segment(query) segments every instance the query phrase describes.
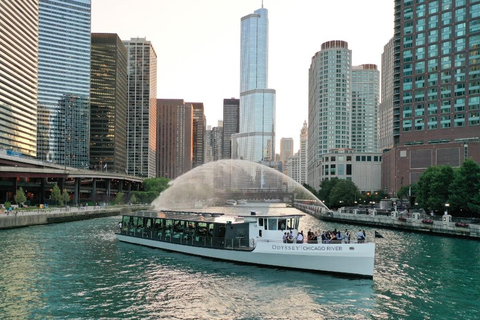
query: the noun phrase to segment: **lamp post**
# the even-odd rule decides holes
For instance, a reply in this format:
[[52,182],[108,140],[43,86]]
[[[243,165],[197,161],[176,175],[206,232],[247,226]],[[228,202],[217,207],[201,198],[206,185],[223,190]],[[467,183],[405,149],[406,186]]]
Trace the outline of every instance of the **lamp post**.
[[445,210],[444,215],[448,215],[448,209],[450,205],[448,202],[446,203],[445,204]]

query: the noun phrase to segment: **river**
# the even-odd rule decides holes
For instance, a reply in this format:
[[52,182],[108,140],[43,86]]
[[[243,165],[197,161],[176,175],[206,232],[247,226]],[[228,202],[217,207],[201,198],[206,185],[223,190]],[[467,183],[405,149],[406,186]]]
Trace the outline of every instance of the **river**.
[[[120,217],[112,217],[74,222],[0,231],[0,319],[420,319],[480,319],[480,242],[476,241],[380,229],[364,228],[372,241],[374,230],[379,231],[385,238],[374,240],[377,244],[374,279],[347,279],[336,276],[235,264],[180,254],[118,242],[114,234]],[[326,230],[336,229],[358,231],[357,226],[322,222],[311,216],[306,216],[301,223],[301,229]],[[222,208],[218,210],[271,212],[293,210],[275,205],[257,207]]]

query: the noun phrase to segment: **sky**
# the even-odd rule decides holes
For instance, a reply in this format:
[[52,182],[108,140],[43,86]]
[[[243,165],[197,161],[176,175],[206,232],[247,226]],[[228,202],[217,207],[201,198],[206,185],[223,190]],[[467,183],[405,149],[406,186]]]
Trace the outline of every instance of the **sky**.
[[[262,7],[262,0],[92,0],[92,33],[117,33],[122,40],[143,36],[152,43],[157,55],[157,99],[183,99],[187,102],[204,102],[207,125],[216,126],[223,117],[223,98],[240,98],[240,22],[243,17]],[[269,63],[268,88],[276,90],[276,153],[280,153],[280,139],[284,137],[293,138],[295,153],[299,148],[299,136],[304,121],[308,121],[308,72],[312,58],[321,48],[322,43],[332,40],[346,40],[352,53],[352,65],[375,64],[381,69],[381,55],[385,46],[393,35],[393,14],[394,0],[264,0],[263,5],[269,12]]]

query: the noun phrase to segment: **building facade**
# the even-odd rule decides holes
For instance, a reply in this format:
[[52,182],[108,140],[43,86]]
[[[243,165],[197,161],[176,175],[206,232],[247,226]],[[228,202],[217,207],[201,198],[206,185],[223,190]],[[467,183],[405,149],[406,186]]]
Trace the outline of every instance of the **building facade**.
[[90,167],[94,169],[96,167],[114,172],[125,173],[127,168],[126,151],[127,87],[127,49],[117,34],[93,33],[91,51],[91,98],[90,147]]
[[317,52],[312,59],[309,71],[309,79],[308,142],[308,184],[315,189],[319,187],[322,177],[321,165],[322,157],[332,149],[349,149],[351,145],[351,86],[352,52],[348,48],[348,43],[344,41],[333,40],[321,44],[321,51]]
[[394,57],[394,43],[392,38],[384,47],[384,51],[381,58],[382,67],[381,78],[381,101],[379,107],[379,151],[393,148],[393,120],[394,116],[393,111],[393,77],[394,65],[393,61]]
[[220,160],[222,159],[223,127],[223,121],[218,120],[218,126],[214,127],[208,126],[206,131],[205,156],[205,163]]
[[243,17],[241,21],[241,44],[240,97],[239,133],[232,136],[232,158],[239,159],[245,159],[253,162],[273,160],[275,155],[275,90],[268,88],[268,10],[262,7],[253,13]]
[[294,142],[293,138],[281,138],[280,143],[280,161],[283,161],[285,164],[287,159],[293,155],[294,151]]
[[203,165],[205,162],[205,148],[206,118],[204,112],[204,107],[203,103],[200,103],[190,103],[193,107],[194,116],[193,121],[194,132],[193,133],[193,168]]
[[351,146],[355,151],[365,153],[379,151],[378,140],[379,142],[378,130],[379,126],[378,119],[378,112],[380,95],[379,90],[379,83],[380,73],[375,64],[362,64],[361,66],[352,66],[352,75],[351,79],[352,95],[351,101],[352,123],[351,132],[352,136],[351,141]]
[[39,0],[38,95],[37,157],[41,160],[78,168],[84,168],[88,166],[90,159],[89,153],[90,133],[90,86],[91,6],[90,0]]
[[384,155],[383,181],[382,185],[391,195],[402,187],[417,182],[419,177],[429,166],[444,164],[459,166],[468,156],[480,163],[479,143],[480,129],[480,6],[479,0],[405,1],[395,0],[394,48],[393,109],[394,118],[393,127],[394,148]]
[[156,147],[157,129],[156,131],[157,118],[156,114],[157,110],[156,104],[157,88],[157,56],[152,44],[144,38],[134,38],[124,42],[128,52],[128,87],[127,110],[127,168],[128,174],[141,177],[156,177]]
[[38,86],[38,49],[39,17],[39,5],[38,0],[29,0],[20,2],[4,1],[0,2],[0,35],[0,89],[0,148],[14,154],[19,154],[33,157],[37,157],[37,108]]
[[222,159],[232,159],[232,135],[233,135],[239,132],[239,116],[240,100],[238,99],[233,98],[229,99],[223,99],[223,127],[222,150]]
[[157,153],[157,173],[158,177],[164,177],[172,180],[192,169],[193,167],[194,151],[194,109],[192,103],[186,103],[181,99],[158,99],[157,102]]

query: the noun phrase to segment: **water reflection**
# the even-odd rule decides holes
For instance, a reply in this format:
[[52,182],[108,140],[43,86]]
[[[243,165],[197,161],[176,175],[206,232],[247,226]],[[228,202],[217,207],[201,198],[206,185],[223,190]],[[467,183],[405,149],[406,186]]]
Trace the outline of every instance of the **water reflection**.
[[[377,246],[376,266],[374,280],[354,280],[313,273],[267,268],[217,261],[118,242],[113,233],[120,217],[109,218],[5,231],[0,232],[0,316],[6,319],[169,319],[282,319],[307,318],[324,319],[333,318],[356,319],[443,319],[453,317],[465,319],[479,318],[480,266],[479,242],[380,229],[384,239],[375,239]],[[305,230],[359,229],[355,226],[322,222],[307,215],[300,226]],[[261,213],[296,210],[279,206],[260,206],[255,209]],[[251,208],[227,208],[246,214]],[[365,228],[368,237],[373,237],[374,228]],[[220,213],[226,208],[217,208]]]

